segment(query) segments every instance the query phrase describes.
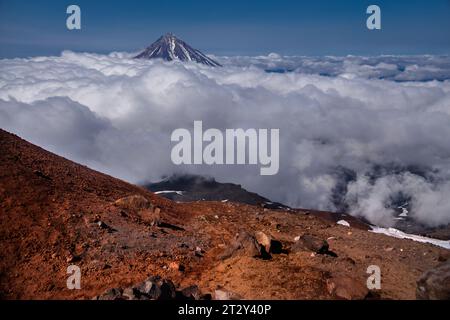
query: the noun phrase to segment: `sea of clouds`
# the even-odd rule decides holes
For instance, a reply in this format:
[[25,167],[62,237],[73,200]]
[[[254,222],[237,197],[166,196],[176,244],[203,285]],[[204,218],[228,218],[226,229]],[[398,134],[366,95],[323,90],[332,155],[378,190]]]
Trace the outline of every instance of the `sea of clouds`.
[[[109,55],[63,52],[61,56],[0,60],[0,127],[57,154],[133,183],[154,182],[173,173],[188,173],[214,176],[218,181],[238,183],[273,200],[297,207],[331,210],[344,210],[380,225],[392,225],[397,203],[408,202],[410,213],[416,220],[430,226],[450,223],[450,56],[306,57],[285,57],[275,54],[257,57],[216,57],[224,68],[213,68],[191,63],[132,60],[128,54],[114,53]],[[194,120],[202,120],[204,128],[280,128],[280,172],[274,176],[259,176],[259,166],[174,166],[170,159],[172,131],[178,128],[192,129]]]

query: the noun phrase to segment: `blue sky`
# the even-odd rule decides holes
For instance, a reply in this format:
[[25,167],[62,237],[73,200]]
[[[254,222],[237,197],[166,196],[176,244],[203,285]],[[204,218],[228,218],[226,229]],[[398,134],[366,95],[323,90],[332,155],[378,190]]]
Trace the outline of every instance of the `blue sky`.
[[[75,0],[71,1],[57,0],[28,1],[22,0],[0,0],[0,57],[20,57],[40,55],[55,55],[66,49],[72,50],[104,53],[114,51],[136,51],[155,41],[161,34],[172,32],[195,47],[207,53],[222,55],[253,55],[273,52],[292,55],[335,55],[420,54],[429,53],[450,54],[450,0],[386,0],[382,1],[350,0],[320,0],[310,1],[288,0],[229,0],[225,1],[199,0],[146,1],[132,0],[123,1],[89,0]],[[68,31],[66,27],[66,7],[71,4],[80,5],[82,12],[82,31]],[[369,4],[378,4],[382,10],[382,31],[369,31],[365,26],[367,16],[365,12]]]

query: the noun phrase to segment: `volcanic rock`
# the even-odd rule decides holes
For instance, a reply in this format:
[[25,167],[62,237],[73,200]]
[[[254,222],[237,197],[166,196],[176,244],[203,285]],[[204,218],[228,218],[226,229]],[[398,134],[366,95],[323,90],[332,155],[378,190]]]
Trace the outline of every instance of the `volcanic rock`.
[[417,282],[417,286],[416,295],[417,299],[426,300],[450,300],[450,260],[449,260],[424,273]]
[[182,289],[180,293],[182,299],[193,300],[199,300],[203,297],[202,296],[200,289],[195,285]]
[[124,298],[122,295],[122,290],[118,288],[113,288],[108,290],[107,290],[102,294],[101,295],[94,298],[94,300],[123,300]]
[[256,241],[261,247],[260,251],[264,250],[265,254],[269,254],[270,253],[271,243],[272,239],[264,233],[260,231],[259,231],[255,233],[255,237]]
[[369,292],[369,291],[364,281],[360,281],[352,277],[345,275],[338,274],[331,277],[332,278],[327,279],[326,284],[329,294],[334,295],[337,299],[352,300],[360,300],[365,299]]
[[147,199],[141,195],[132,195],[127,197],[121,198],[115,201],[115,205],[123,209],[136,212],[147,209],[153,209],[153,206],[151,202]]
[[216,289],[214,293],[214,299],[217,300],[241,300],[242,298],[240,295],[223,289]]
[[231,257],[236,254],[252,257],[256,257],[261,255],[260,246],[257,242],[256,239],[247,232],[242,230],[236,237],[229,245],[219,257],[223,260],[227,259]]

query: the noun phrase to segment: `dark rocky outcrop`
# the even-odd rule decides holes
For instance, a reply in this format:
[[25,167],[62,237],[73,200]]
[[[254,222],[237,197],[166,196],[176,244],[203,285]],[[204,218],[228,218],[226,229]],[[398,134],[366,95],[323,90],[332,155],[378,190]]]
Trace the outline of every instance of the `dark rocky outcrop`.
[[181,290],[177,290],[174,284],[171,280],[161,278],[157,276],[155,277],[152,276],[142,282],[130,287],[122,288],[113,288],[106,291],[102,294],[94,298],[94,300],[200,300],[205,298],[197,286],[190,286]]

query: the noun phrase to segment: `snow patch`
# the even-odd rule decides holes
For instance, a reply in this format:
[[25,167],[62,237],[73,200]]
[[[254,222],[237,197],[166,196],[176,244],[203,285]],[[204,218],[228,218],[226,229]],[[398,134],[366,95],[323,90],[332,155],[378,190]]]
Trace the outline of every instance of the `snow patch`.
[[161,191],[153,192],[157,195],[162,194],[175,193],[179,195],[183,195],[183,192],[185,191],[177,191],[167,190],[163,190],[165,191]]
[[408,211],[406,208],[400,208],[402,209],[402,213],[398,216],[401,217],[407,217],[409,212]]
[[347,221],[343,220],[339,220],[338,222],[337,220],[337,224],[348,227],[350,227],[350,225]]
[[375,233],[384,234],[393,237],[401,239],[408,239],[419,242],[424,243],[428,243],[448,249],[450,249],[450,241],[440,240],[421,236],[410,234],[405,233],[397,229],[393,228],[384,228],[372,226],[372,228],[371,232]]

